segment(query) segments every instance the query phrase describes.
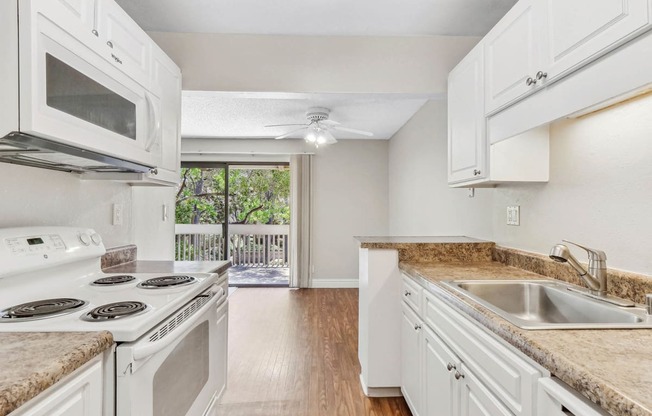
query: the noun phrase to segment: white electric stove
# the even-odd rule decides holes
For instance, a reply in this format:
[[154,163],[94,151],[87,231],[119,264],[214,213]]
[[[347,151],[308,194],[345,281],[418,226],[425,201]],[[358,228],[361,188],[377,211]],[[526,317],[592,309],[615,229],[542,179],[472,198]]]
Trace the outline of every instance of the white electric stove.
[[[101,271],[100,260],[105,251],[101,236],[90,229],[63,227],[32,227],[24,228],[0,229],[0,332],[110,331],[118,344],[115,353],[116,416],[143,416],[164,414],[195,416],[208,415],[225,384],[226,364],[226,319],[228,308],[225,291],[216,284],[218,275],[205,273],[181,274],[106,274]],[[177,388],[185,392],[181,395],[173,395],[169,392]]]

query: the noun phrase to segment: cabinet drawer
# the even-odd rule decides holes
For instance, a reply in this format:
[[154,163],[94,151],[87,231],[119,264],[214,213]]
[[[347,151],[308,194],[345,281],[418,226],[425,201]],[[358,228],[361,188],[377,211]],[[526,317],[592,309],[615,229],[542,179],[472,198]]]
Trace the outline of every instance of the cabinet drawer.
[[424,293],[425,322],[457,352],[463,362],[481,379],[485,382],[487,388],[491,391],[517,416],[528,416],[534,414],[534,400],[536,396],[536,383],[541,374],[538,370],[519,357],[505,345],[464,317],[430,293]]
[[414,282],[413,280],[406,276],[402,274],[401,294],[401,298],[416,312],[420,315],[422,314],[421,307],[422,304],[423,290],[418,283]]

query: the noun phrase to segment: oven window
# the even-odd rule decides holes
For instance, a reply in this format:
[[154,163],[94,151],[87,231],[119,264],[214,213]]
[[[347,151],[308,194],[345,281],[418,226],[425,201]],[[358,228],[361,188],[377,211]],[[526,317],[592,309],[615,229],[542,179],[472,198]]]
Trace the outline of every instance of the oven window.
[[154,375],[153,386],[153,402],[154,416],[175,416],[186,415],[207,382],[209,377],[209,321],[204,321],[187,335],[166,358]]
[[136,105],[130,101],[110,90],[51,55],[46,53],[46,90],[48,106],[121,135],[130,139],[136,140]]

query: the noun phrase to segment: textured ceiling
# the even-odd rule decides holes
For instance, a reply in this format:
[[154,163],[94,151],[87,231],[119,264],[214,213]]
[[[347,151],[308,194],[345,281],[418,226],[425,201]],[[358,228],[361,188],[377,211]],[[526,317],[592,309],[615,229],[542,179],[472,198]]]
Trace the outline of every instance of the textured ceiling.
[[[299,127],[265,128],[268,124],[290,124],[306,122],[305,114],[308,107],[319,106],[331,109],[330,118],[347,127],[374,132],[374,139],[388,139],[410,119],[425,103],[429,97],[425,96],[404,96],[392,94],[309,94],[287,93],[233,93],[184,91],[182,103],[182,137],[211,138],[272,138],[286,133]],[[339,139],[364,139],[367,137],[334,131],[334,136]],[[295,138],[302,137],[300,133],[290,137]]]
[[116,0],[146,31],[279,35],[368,36],[462,35],[473,36],[482,36],[515,4],[515,0],[306,0]]

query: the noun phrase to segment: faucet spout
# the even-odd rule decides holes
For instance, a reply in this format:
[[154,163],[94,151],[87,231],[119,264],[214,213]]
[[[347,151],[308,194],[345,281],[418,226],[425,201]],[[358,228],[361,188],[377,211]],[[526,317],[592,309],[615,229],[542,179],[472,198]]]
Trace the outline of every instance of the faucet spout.
[[587,251],[589,258],[589,267],[587,271],[572,254],[566,245],[558,244],[552,247],[549,257],[555,261],[562,263],[567,263],[575,270],[591,291],[601,296],[607,295],[607,281],[606,254],[600,250],[591,249],[569,241],[563,240],[564,241],[577,246]]

